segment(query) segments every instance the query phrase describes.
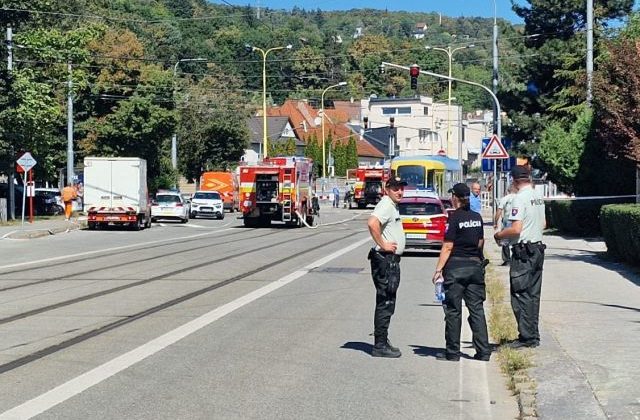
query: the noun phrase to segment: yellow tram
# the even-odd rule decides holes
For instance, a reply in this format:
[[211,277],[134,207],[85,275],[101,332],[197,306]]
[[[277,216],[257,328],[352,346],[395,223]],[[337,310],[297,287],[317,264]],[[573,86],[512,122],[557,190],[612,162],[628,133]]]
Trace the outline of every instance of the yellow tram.
[[391,175],[399,177],[408,183],[408,188],[423,189],[429,189],[437,192],[439,196],[444,196],[456,181],[461,168],[458,161],[444,156],[420,155],[414,156],[402,156],[394,158],[391,162]]

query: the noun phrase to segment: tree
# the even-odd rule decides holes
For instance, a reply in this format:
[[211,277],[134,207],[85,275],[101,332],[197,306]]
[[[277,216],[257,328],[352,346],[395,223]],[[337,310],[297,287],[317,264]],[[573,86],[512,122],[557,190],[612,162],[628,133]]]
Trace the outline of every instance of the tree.
[[550,180],[556,184],[562,191],[569,193],[575,193],[575,182],[580,166],[581,159],[585,149],[585,145],[591,134],[593,115],[591,110],[583,107],[583,112],[567,133],[560,122],[555,122],[544,131],[538,151],[539,157],[544,163],[544,169],[547,173]]
[[149,179],[153,180],[161,174],[161,160],[163,156],[168,156],[167,142],[175,128],[176,122],[174,113],[156,104],[149,98],[135,96],[128,100],[120,101],[115,111],[104,118],[97,127],[92,152],[104,156],[130,156],[142,158],[147,161],[147,174]]
[[[608,46],[608,57],[601,65],[599,71],[594,80],[595,106],[597,116],[596,136],[602,143],[607,152],[615,156],[640,163],[640,118],[635,110],[640,102],[640,74],[635,70],[640,56],[640,37],[636,38],[624,36],[621,40],[610,42]],[[640,16],[635,16],[636,25],[640,28]]]
[[[541,130],[553,120],[561,120],[567,131],[580,112],[580,104],[585,101],[585,62],[584,57],[586,10],[583,0],[569,0],[560,2],[553,0],[527,0],[528,5],[514,4],[514,11],[525,20],[524,43],[517,48],[526,56],[518,76],[519,85],[514,84],[501,92],[501,101],[508,112],[513,124],[505,127],[505,133],[517,143],[539,141]],[[633,4],[633,0],[613,0],[602,3],[595,11],[596,25],[596,39],[600,37],[609,20],[620,18],[629,13]]]

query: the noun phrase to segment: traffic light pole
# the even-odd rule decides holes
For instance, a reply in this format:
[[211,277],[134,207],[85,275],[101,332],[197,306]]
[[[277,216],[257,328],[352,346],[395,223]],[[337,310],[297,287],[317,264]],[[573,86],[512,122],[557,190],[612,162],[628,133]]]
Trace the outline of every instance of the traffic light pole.
[[[447,80],[449,81],[453,81],[478,87],[486,91],[491,97],[494,103],[497,112],[496,131],[498,138],[501,138],[501,109],[497,97],[491,89],[481,84],[474,82],[449,76],[439,74],[423,70],[420,70],[420,73],[425,75]],[[497,177],[494,175],[493,184],[493,195],[492,216],[492,220],[495,220],[496,204]],[[388,67],[407,71],[411,71],[410,66],[403,66],[386,62],[381,62],[381,69]],[[497,173],[496,165],[494,165],[494,174]]]

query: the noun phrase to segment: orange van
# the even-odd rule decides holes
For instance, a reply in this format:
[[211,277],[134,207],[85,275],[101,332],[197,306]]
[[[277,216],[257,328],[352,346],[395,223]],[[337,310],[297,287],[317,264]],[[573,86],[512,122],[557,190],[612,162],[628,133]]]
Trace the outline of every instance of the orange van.
[[237,176],[231,172],[205,172],[201,175],[200,182],[200,191],[217,191],[223,200],[224,209],[229,210],[231,212],[239,210],[238,191],[238,187]]

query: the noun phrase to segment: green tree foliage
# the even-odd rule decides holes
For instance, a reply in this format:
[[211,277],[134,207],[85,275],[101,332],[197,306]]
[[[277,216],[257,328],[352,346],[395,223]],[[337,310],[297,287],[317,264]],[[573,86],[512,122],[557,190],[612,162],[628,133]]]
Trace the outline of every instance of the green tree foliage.
[[291,138],[283,141],[271,141],[269,144],[269,156],[296,156],[296,149],[295,140]]
[[317,176],[322,176],[322,150],[321,145],[315,135],[316,134],[312,134],[306,141],[305,156],[312,159],[313,163],[314,173],[319,175]]
[[544,168],[548,175],[550,180],[554,182],[560,189],[568,193],[573,193],[576,177],[580,168],[580,161],[585,149],[585,145],[591,134],[591,128],[593,119],[593,115],[591,109],[583,108],[583,112],[572,126],[569,131],[565,131],[561,123],[555,122],[543,132],[542,139],[538,151],[539,157],[544,163]]
[[167,144],[166,139],[170,138],[176,124],[174,113],[156,104],[149,98],[135,96],[128,100],[120,101],[114,112],[105,117],[97,127],[92,152],[100,156],[133,156],[142,158],[147,161],[148,178],[154,179],[161,174],[161,161],[164,156],[168,156]]
[[607,46],[607,56],[600,65],[600,69],[594,81],[595,103],[597,118],[596,136],[608,153],[623,159],[628,159],[640,164],[640,118],[635,110],[640,102],[640,74],[635,69],[640,58],[640,14],[636,14],[620,40],[609,42]]

